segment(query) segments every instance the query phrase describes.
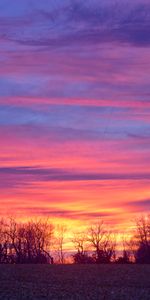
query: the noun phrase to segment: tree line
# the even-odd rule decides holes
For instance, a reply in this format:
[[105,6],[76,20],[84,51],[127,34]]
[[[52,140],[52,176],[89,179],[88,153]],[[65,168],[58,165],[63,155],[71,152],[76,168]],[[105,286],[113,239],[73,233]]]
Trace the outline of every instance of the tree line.
[[[19,223],[13,217],[8,220],[4,219],[0,219],[0,263],[17,264],[34,264],[43,263],[47,264],[60,263],[62,264],[66,262],[66,254],[64,250],[65,238],[67,230],[65,225],[55,227],[49,220],[31,220],[25,223]],[[131,238],[129,239],[122,238],[122,254],[118,256],[117,243],[117,235],[108,229],[102,220],[88,228],[83,232],[76,232],[71,239],[73,247],[72,262],[76,264],[84,264],[88,263],[92,264],[113,263],[150,263],[150,215],[136,219],[133,233]]]

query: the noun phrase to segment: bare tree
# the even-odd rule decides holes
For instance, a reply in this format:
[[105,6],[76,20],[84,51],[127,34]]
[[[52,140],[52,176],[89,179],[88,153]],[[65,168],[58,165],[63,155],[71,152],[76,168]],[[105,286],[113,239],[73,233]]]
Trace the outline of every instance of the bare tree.
[[132,247],[131,242],[129,238],[127,240],[127,237],[123,234],[121,239],[122,243],[121,242],[122,246],[122,255],[118,257],[117,258],[115,261],[116,263],[123,264],[128,264],[132,262]]
[[40,220],[36,222],[33,223],[33,225],[35,233],[35,246],[37,253],[40,252],[44,253],[50,257],[51,248],[54,231],[54,226],[50,223],[48,219],[46,221]]
[[136,222],[136,227],[134,236],[133,237],[134,248],[135,260],[137,263],[150,263],[150,215],[146,215],[148,216],[141,216],[141,217],[136,219],[135,224]]
[[103,221],[101,221],[95,225],[90,227],[88,231],[88,239],[87,239],[93,249],[94,249],[95,253],[95,259],[96,263],[109,263],[114,255],[115,253],[116,239],[115,241],[114,235],[110,232],[108,232],[105,228]]
[[73,256],[74,263],[79,264],[94,263],[94,262],[93,258],[89,255],[88,251],[87,238],[85,233],[76,232],[75,234],[74,232],[74,238],[73,236],[72,243],[73,243],[76,250],[77,251]]
[[57,228],[56,244],[58,246],[56,246],[57,248],[58,262],[62,264],[66,263],[65,262],[65,255],[64,248],[65,236],[67,229],[67,228],[64,224],[62,225],[58,225]]
[[74,246],[78,253],[80,253],[84,254],[86,250],[86,244],[87,240],[86,242],[86,237],[85,233],[83,233],[76,232],[73,237],[72,242],[74,245]]
[[53,262],[53,258],[51,257],[50,252],[51,243],[53,235],[54,228],[52,224],[47,220],[31,221],[27,223],[17,223],[15,219],[11,218],[7,227],[6,233],[9,239],[9,256],[14,263],[42,263]]
[[9,263],[9,239],[6,233],[6,229],[7,225],[5,221],[3,220],[5,219],[1,219],[0,222],[0,263]]

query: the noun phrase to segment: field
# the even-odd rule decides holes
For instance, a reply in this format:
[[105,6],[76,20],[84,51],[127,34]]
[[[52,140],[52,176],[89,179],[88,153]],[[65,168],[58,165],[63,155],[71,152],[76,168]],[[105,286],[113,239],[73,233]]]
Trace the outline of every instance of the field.
[[150,265],[63,265],[65,266],[57,265],[0,265],[0,299],[19,300],[27,300],[36,299],[34,300],[49,299],[53,300],[58,299],[72,300],[70,299],[86,299],[93,300],[91,299],[116,300],[150,300]]

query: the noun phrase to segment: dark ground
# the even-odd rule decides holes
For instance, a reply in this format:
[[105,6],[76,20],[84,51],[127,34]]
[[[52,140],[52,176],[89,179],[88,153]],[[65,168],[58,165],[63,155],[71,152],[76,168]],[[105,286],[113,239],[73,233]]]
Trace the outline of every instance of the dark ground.
[[85,299],[93,300],[91,299],[120,300],[150,300],[150,265],[63,265],[65,266],[57,265],[0,265],[0,299],[19,300],[27,300],[36,299],[34,300],[49,299],[53,300],[58,299],[72,300],[70,299]]

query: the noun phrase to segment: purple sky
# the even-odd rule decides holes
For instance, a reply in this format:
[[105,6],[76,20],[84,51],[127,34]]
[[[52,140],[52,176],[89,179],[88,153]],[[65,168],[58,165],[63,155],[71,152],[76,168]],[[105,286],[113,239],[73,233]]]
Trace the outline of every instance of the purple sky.
[[134,214],[145,212],[150,209],[150,190],[149,186],[150,178],[150,2],[145,0],[117,1],[93,1],[72,0],[68,1],[6,0],[0,0],[0,150],[0,172],[1,214],[8,214],[13,213],[19,215],[49,214],[64,219],[71,220],[72,216],[80,221],[84,218],[88,221],[103,216],[116,222],[126,222]]

